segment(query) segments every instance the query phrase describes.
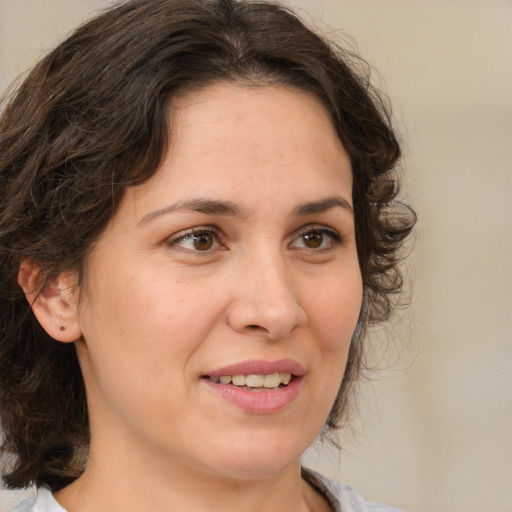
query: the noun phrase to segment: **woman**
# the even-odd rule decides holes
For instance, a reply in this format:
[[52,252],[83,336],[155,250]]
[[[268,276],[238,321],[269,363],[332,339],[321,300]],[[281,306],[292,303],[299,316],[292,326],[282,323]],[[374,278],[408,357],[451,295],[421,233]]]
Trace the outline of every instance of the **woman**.
[[414,222],[413,214],[396,203],[397,186],[392,172],[401,152],[382,101],[350,66],[354,58],[311,32],[289,11],[272,3],[228,0],[131,0],[86,23],[36,66],[5,108],[0,125],[1,255],[1,406],[5,450],[16,458],[3,479],[11,488],[36,484],[39,489],[36,504],[28,500],[17,511],[179,510],[372,511],[392,509],[366,503],[355,491],[301,468],[300,456],[316,437],[344,424],[350,395],[364,362],[364,333],[369,324],[385,320],[401,285],[397,253]]

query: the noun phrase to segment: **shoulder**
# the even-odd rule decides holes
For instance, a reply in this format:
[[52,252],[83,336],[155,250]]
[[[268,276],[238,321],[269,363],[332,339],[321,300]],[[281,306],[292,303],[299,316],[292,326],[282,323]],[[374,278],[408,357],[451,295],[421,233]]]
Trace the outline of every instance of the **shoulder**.
[[14,508],[11,512],[67,512],[64,508],[60,506],[48,489],[44,488],[39,488],[37,492],[37,497],[26,499]]
[[329,479],[318,473],[304,468],[302,472],[303,478],[327,499],[333,508],[334,512],[404,512],[398,509],[376,503],[366,502],[364,499],[356,490],[351,487]]

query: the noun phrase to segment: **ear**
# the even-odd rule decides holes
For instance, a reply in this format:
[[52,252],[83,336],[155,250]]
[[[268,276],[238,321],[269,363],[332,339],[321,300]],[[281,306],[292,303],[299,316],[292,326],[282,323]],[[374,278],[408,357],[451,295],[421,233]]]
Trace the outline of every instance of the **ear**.
[[35,316],[41,325],[50,336],[58,341],[65,342],[72,342],[78,340],[82,335],[78,320],[78,293],[76,273],[71,271],[63,273],[56,277],[45,282],[45,278],[38,263],[32,260],[25,260],[21,263],[17,281],[23,290]]

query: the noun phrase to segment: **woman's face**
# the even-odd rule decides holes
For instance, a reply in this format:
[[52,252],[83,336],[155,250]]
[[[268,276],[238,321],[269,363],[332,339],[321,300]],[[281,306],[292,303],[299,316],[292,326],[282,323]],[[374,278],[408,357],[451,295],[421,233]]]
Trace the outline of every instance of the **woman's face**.
[[330,411],[343,376],[351,337],[358,318],[362,296],[351,203],[352,180],[350,161],[333,128],[327,111],[313,95],[285,87],[244,88],[222,83],[176,98],[172,105],[172,146],[156,175],[145,184],[128,189],[117,213],[89,258],[77,317],[83,337],[76,345],[87,388],[92,434],[91,461],[104,457],[157,461],[178,468],[241,477],[277,474],[296,462],[320,431]]

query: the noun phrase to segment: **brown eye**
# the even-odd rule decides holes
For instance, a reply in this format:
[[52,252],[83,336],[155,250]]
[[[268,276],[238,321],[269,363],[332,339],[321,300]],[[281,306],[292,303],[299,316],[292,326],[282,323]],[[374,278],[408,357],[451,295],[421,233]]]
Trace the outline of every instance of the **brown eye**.
[[303,235],[304,244],[307,248],[314,249],[321,247],[324,241],[324,236],[322,232],[318,231],[312,231]]
[[196,235],[192,235],[194,248],[199,251],[204,251],[208,250],[212,247],[214,242],[214,236],[210,233],[201,233]]
[[312,250],[316,250],[316,252],[332,249],[342,244],[342,238],[338,232],[330,228],[325,228],[314,228],[307,231],[303,231],[291,244],[291,248]]
[[171,239],[167,242],[170,247],[178,247],[185,250],[193,252],[209,252],[219,248],[219,237],[216,232],[203,229],[198,229],[194,231],[190,230],[189,232]]

